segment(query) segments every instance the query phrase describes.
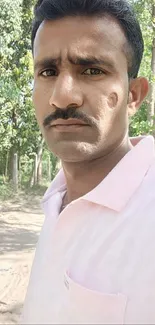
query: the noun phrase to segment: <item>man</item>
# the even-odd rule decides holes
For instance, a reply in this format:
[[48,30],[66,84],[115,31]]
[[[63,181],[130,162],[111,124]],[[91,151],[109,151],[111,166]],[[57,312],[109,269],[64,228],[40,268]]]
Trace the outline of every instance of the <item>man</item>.
[[62,168],[46,193],[42,203],[46,217],[37,248],[22,318],[22,324],[155,324],[155,162],[154,141],[152,137],[129,139],[128,129],[129,117],[135,114],[148,92],[148,82],[144,77],[137,77],[143,53],[143,40],[139,25],[131,6],[124,0],[40,0],[36,3],[32,37],[34,64],[34,85],[33,100],[37,119],[41,130],[50,150],[61,159]]

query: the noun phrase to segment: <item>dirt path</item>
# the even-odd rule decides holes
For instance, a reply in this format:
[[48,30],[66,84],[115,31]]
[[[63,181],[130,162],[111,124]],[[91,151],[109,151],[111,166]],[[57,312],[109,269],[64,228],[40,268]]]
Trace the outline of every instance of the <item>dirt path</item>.
[[40,208],[40,198],[26,197],[24,198],[17,199],[12,202],[5,203],[0,202],[0,324],[16,324],[18,323],[25,296],[35,249],[41,227],[43,223],[44,217]]

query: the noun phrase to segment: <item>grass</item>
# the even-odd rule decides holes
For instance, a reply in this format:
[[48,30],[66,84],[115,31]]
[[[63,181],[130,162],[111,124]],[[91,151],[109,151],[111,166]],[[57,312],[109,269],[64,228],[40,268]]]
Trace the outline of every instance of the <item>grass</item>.
[[15,192],[11,184],[0,184],[0,199],[1,201],[5,201],[9,199],[12,199],[14,197],[15,193]]
[[23,185],[17,190],[16,191],[11,183],[4,183],[0,182],[0,201],[4,202],[5,201],[12,200],[17,198],[20,196],[43,196],[49,185],[50,184],[45,183],[31,187],[31,188],[27,185]]

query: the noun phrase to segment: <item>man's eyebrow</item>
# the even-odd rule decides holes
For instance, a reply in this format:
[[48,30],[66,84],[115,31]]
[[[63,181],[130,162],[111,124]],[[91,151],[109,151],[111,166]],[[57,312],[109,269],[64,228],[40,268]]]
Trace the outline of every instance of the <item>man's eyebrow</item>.
[[39,69],[52,67],[52,66],[54,67],[60,64],[61,60],[61,58],[44,58],[44,59],[36,61],[34,64],[34,69],[35,71]]
[[69,62],[74,65],[78,65],[85,66],[98,64],[96,65],[104,65],[110,68],[114,68],[114,66],[112,62],[109,62],[111,61],[107,59],[102,57],[89,56],[85,57],[79,57],[81,56],[73,58],[72,57],[68,57]]
[[[114,64],[108,59],[102,57],[88,56],[84,57],[82,56],[78,56],[74,57],[68,56],[68,60],[72,65],[83,66],[93,65],[97,64],[98,65],[102,65],[106,66],[111,69],[114,69]],[[58,58],[45,58],[41,60],[36,61],[34,65],[34,70],[50,68],[51,67],[55,67],[61,64],[61,59],[60,57]]]

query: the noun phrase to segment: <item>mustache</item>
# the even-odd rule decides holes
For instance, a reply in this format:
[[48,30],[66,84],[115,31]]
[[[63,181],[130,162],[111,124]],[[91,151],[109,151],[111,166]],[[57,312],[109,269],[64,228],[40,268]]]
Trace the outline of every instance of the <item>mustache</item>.
[[77,111],[77,109],[71,107],[66,109],[57,108],[55,112],[50,114],[50,115],[46,117],[43,123],[43,126],[46,127],[50,125],[50,124],[58,119],[62,119],[66,120],[71,118],[74,119],[74,118],[77,119],[81,120],[87,124],[91,126],[94,124],[91,119],[91,118],[87,116],[87,115],[82,112]]

